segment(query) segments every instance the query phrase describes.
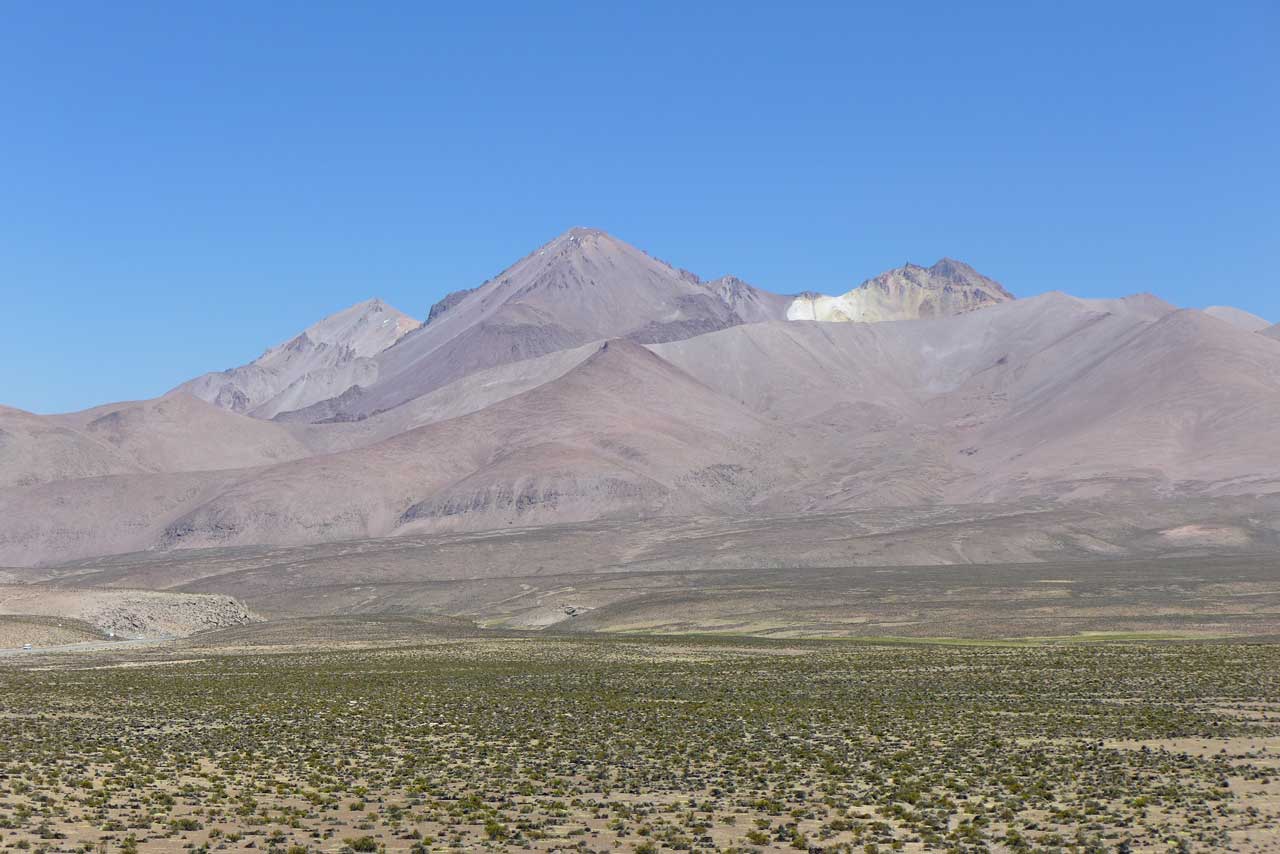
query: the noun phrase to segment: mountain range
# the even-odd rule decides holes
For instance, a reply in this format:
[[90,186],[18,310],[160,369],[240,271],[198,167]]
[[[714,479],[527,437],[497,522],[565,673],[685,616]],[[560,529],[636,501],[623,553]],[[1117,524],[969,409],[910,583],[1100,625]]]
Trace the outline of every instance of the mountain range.
[[1181,310],[1149,294],[1097,301],[1054,292],[1022,300],[959,260],[896,267],[836,296],[773,294],[730,275],[707,281],[595,229],[574,228],[475,288],[450,293],[417,319],[377,300],[364,301],[319,322],[246,365],[203,375],[154,400],[112,404],[77,413],[44,416],[0,407],[0,565],[30,567],[125,553],[234,546],[296,546],[345,540],[658,520],[748,520],[859,512],[872,508],[923,508],[1046,502],[1063,506],[1265,496],[1280,492],[1280,328],[1236,309]]

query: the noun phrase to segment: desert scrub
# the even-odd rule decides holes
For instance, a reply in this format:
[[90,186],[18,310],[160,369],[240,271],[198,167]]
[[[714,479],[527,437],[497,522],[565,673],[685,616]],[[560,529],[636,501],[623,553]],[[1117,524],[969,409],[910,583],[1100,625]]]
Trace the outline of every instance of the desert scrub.
[[894,851],[908,845],[938,850],[1143,848],[1165,850],[1171,838],[1200,850],[1280,820],[1271,809],[1241,802],[1238,783],[1272,780],[1268,756],[1186,750],[1191,741],[1275,740],[1280,709],[1278,647],[1219,644],[1119,644],[1103,646],[926,646],[697,638],[536,638],[470,638],[412,648],[212,656],[153,667],[0,672],[0,821],[7,843],[69,851],[104,841],[110,851],[180,845],[277,850],[409,850],[444,847],[621,850],[753,849]]

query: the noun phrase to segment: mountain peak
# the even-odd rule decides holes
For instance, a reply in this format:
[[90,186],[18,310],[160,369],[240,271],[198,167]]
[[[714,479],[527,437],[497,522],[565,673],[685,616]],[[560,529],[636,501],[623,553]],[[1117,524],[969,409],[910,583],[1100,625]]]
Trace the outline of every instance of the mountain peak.
[[[742,323],[744,317],[768,314],[767,299],[744,292],[733,294],[743,305],[741,312],[716,290],[704,285],[699,277],[665,262],[597,228],[579,226],[567,230],[472,290],[453,292],[431,308],[428,325],[378,357],[378,377],[358,398],[343,403],[342,415],[359,416],[394,407],[474,371],[610,338],[628,338],[643,343],[676,340]],[[780,307],[767,320],[784,316]]]
[[361,356],[372,356],[420,325],[417,320],[389,305],[379,298],[373,298],[355,304],[326,317],[306,329],[303,334],[316,343],[351,346]]
[[945,277],[976,277],[980,276],[974,268],[966,263],[949,257],[943,257],[927,269],[936,276]]
[[788,305],[792,302],[792,298],[763,290],[734,275],[726,275],[706,283],[705,287],[731,308],[742,321],[748,323],[763,322],[785,319]]
[[634,247],[600,229],[581,226],[573,226],[536,250],[534,254],[542,254],[549,250],[584,249],[590,247],[608,247],[618,249],[627,249],[638,252]]
[[617,241],[616,239],[601,229],[583,226],[573,226],[561,235],[561,238],[573,238],[602,237]]
[[379,298],[373,298],[355,304],[326,317],[284,342],[269,349],[250,363],[224,371],[206,374],[181,385],[177,389],[221,408],[267,417],[341,394],[358,381],[370,382],[373,369],[370,360],[422,325],[419,321],[389,305]]
[[534,270],[552,270],[566,266],[626,264],[636,260],[649,258],[648,254],[600,229],[576,226],[548,241],[492,279],[479,286],[482,288],[492,282],[509,280],[518,275],[524,275]]
[[527,260],[542,258],[550,264],[562,259],[589,258],[589,263],[602,261],[606,265],[617,263],[630,263],[657,264],[689,283],[702,284],[702,278],[692,272],[676,266],[598,228],[575,226],[545,244],[510,269],[514,270]]
[[945,256],[929,267],[908,263],[875,276],[843,295],[834,297],[802,295],[793,301],[787,312],[787,319],[859,322],[876,322],[950,316],[1011,300],[1015,297],[996,281],[980,274],[968,264]]
[[914,286],[931,291],[940,291],[957,286],[971,288],[989,297],[993,303],[1015,299],[1000,283],[980,273],[967,263],[948,257],[943,257],[929,267],[908,263],[902,267],[887,271],[862,283],[861,288],[881,286],[902,279]]

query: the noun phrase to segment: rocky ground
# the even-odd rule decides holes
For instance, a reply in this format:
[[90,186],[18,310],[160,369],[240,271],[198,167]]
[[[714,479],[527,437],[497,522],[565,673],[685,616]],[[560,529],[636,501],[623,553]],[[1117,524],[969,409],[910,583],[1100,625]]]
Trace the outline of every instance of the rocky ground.
[[[61,620],[79,625],[101,637],[112,635],[118,638],[182,637],[196,632],[245,624],[255,619],[249,610],[230,596],[113,589],[55,588],[40,584],[0,585],[0,616]],[[71,643],[90,638],[78,637],[63,643]],[[15,646],[29,641],[16,640]]]

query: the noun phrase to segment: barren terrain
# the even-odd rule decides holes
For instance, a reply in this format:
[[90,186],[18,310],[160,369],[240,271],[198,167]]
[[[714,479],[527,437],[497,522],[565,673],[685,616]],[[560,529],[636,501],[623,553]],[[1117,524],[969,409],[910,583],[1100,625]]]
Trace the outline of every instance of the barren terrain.
[[[730,276],[706,281],[595,229],[571,229],[477,287],[456,292],[433,306],[424,325],[374,299],[323,319],[248,365],[205,375],[162,397],[51,416],[0,409],[0,564],[30,567],[137,552],[319,543],[590,523],[725,524],[880,510],[966,514],[972,505],[1080,508],[1118,506],[1140,540],[1159,530],[1166,505],[1215,499],[1268,500],[1280,490],[1280,347],[1237,311],[1180,309],[1151,295],[1086,300],[1055,292],[1016,301],[1004,287],[956,261],[890,270],[850,292],[875,304],[863,323],[784,319],[788,306],[813,298],[771,295]],[[973,538],[935,555],[936,537],[908,558],[909,538],[886,538],[884,562],[1014,562],[1046,547],[1017,537]],[[1276,534],[1244,512],[1219,531],[1205,518],[1187,518],[1168,544],[1181,552],[1199,537],[1240,551]]]
[[[39,617],[64,623],[67,628],[78,626],[99,638],[109,634],[125,638],[151,637],[158,638],[186,636],[200,631],[244,624],[253,620],[254,616],[240,603],[228,596],[138,590],[92,589],[36,584],[0,585],[0,615],[12,619]],[[39,645],[74,642],[92,637],[42,640]],[[6,631],[5,637],[19,637],[12,631]],[[29,638],[15,645],[35,641]]]
[[286,547],[191,549],[113,556],[55,566],[9,569],[9,580],[36,583],[43,591],[143,590],[228,597],[269,618],[355,614],[448,615],[495,627],[604,631],[721,632],[778,635],[963,637],[1049,637],[1091,632],[1144,632],[1202,637],[1280,635],[1280,555],[1276,541],[1278,501],[1238,498],[1150,504],[987,505],[883,509],[744,520],[705,518],[586,523]]

